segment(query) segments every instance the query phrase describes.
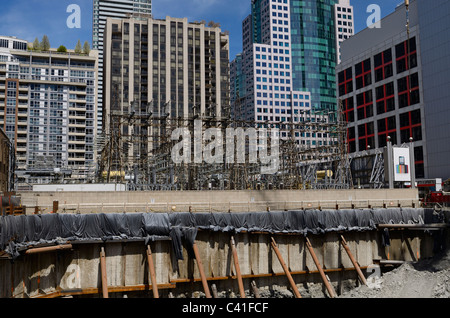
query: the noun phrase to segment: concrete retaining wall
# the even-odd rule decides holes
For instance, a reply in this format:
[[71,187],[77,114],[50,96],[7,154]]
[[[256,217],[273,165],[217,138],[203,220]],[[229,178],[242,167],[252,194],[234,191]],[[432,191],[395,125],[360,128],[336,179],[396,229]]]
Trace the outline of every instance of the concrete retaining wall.
[[[146,253],[146,247],[143,242],[100,243],[73,244],[73,249],[40,254],[24,255],[13,262],[0,258],[0,297],[29,297],[86,296],[101,297],[100,249],[105,247],[107,275],[110,297],[152,297]],[[270,245],[270,235],[242,233],[235,236],[239,262],[244,281],[245,290],[248,297],[254,296],[249,284],[254,280],[262,296],[273,297],[280,295],[287,297],[293,297],[288,281],[278,260]],[[391,245],[388,249],[381,246],[381,233],[377,231],[360,233],[343,233],[353,254],[366,274],[366,267],[372,265],[374,259],[386,259],[389,254],[390,259],[401,260],[415,260],[432,256],[433,244],[432,237],[422,232],[391,231]],[[159,241],[151,243],[156,271],[158,286],[161,297],[168,297],[170,292],[174,297],[199,297],[204,295],[196,260],[189,258],[187,250],[183,249],[184,261],[177,261],[174,257],[170,241]],[[199,232],[196,240],[209,285],[216,284],[220,297],[233,297],[239,293],[229,241],[229,233]],[[276,235],[274,237],[285,261],[288,266],[303,297],[328,297],[316,267],[305,245],[305,237],[294,235]],[[329,234],[309,237],[314,249],[334,288],[338,294],[344,289],[357,285],[357,275],[348,257],[340,243],[340,233]]]

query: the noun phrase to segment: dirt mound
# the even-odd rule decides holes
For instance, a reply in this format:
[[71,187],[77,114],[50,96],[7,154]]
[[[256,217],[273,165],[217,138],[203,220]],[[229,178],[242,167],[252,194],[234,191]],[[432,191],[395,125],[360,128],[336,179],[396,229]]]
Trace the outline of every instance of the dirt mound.
[[369,281],[369,286],[361,286],[345,293],[340,297],[345,298],[450,298],[450,251],[448,251],[433,258],[434,259],[406,263],[396,269]]

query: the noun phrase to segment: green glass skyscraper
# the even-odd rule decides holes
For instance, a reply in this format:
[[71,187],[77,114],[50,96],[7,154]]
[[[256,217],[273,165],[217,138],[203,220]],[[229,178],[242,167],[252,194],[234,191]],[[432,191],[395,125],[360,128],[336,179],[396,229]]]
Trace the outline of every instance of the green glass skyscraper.
[[[232,104],[239,103],[234,108],[241,108],[240,112],[246,114],[247,119],[277,120],[277,107],[284,102],[275,100],[276,96],[284,96],[291,95],[282,92],[298,92],[310,94],[311,99],[308,105],[314,113],[319,113],[323,110],[333,113],[337,110],[336,81],[335,69],[339,58],[339,44],[353,33],[353,10],[349,0],[251,0],[251,13],[243,22],[243,52],[233,61],[231,78],[234,82],[245,86],[245,89],[236,86],[234,95],[231,96]],[[260,45],[267,45],[266,49],[270,56],[264,52]],[[282,73],[285,78],[275,78]],[[268,67],[259,71],[258,67]],[[273,78],[265,78],[264,75],[268,75]],[[285,101],[286,106],[291,101]],[[266,59],[259,62],[259,58]],[[258,114],[259,110],[263,113]]]
[[335,15],[334,6],[340,1],[336,0],[290,0],[291,24],[291,40],[293,89],[300,91],[309,91],[311,95],[312,108],[316,110],[328,110],[335,111],[337,108],[336,91],[336,82],[335,69],[337,61],[337,53]]

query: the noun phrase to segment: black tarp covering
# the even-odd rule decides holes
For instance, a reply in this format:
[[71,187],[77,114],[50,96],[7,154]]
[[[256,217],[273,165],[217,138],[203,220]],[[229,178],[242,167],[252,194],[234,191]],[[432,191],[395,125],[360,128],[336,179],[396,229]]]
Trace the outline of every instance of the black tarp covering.
[[314,235],[340,231],[370,231],[376,229],[377,224],[424,224],[433,222],[433,210],[400,208],[384,209],[338,210],[307,210],[276,212],[233,213],[144,213],[84,214],[58,214],[10,216],[0,217],[0,250],[4,251],[14,258],[18,257],[21,249],[42,244],[61,244],[69,242],[129,240],[137,239],[144,240],[146,244],[150,241],[157,239],[171,239],[175,254],[178,259],[183,259],[182,250],[183,243],[188,247],[188,253],[192,252],[189,248],[194,242],[198,230],[226,232],[235,232],[295,233],[306,236],[310,234]]

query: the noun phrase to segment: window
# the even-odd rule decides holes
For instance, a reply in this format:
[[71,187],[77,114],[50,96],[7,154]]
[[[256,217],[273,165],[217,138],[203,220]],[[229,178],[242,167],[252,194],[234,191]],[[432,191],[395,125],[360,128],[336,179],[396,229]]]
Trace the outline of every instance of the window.
[[407,76],[398,80],[397,85],[398,83],[398,100],[399,108],[404,108],[416,104],[420,103],[420,96],[419,85],[418,72],[409,76]]
[[343,71],[338,74],[339,88],[339,96],[342,96],[349,93],[353,92],[353,74],[352,69],[351,67]]
[[423,147],[421,146],[419,147],[415,147],[414,151],[415,161],[415,166],[416,178],[423,178],[425,177],[424,160]]
[[0,47],[4,48],[8,48],[9,46],[9,41],[6,39],[0,39]]
[[357,90],[367,86],[371,84],[371,61],[372,60],[368,59],[364,61],[355,65],[355,74],[356,88]]
[[376,103],[377,113],[378,115],[395,110],[394,82],[390,82],[390,83],[380,86],[376,88]]
[[414,141],[418,141],[422,140],[422,134],[421,113],[419,109],[414,111],[400,114],[400,125],[401,143],[405,143],[409,142],[409,138],[412,137]]
[[387,145],[387,139],[388,135],[390,137],[393,144],[397,144],[396,122],[396,120],[395,116],[391,116],[393,117],[383,118],[385,119],[378,120],[377,124],[378,132],[378,146],[379,148],[384,147]]
[[417,67],[417,56],[416,41],[415,37],[409,40],[409,46],[407,41],[401,43],[396,46],[396,57],[397,73],[399,74],[412,68]]
[[393,76],[392,55],[392,51],[393,50],[389,49],[385,51],[378,54],[374,56],[375,80],[377,82],[388,78],[392,76]]
[[348,149],[349,153],[353,153],[356,152],[356,131],[355,127],[351,127],[347,129],[348,141]]
[[27,48],[27,43],[15,41],[13,41],[13,49],[20,50],[26,50]]
[[373,97],[372,90],[370,90],[363,93],[357,95],[357,114],[358,120],[360,120],[368,118],[373,117]]
[[345,119],[347,123],[350,123],[355,121],[354,108],[354,99],[355,98],[351,97],[347,99],[346,98],[343,102],[344,112]]
[[375,148],[375,142],[374,123],[372,122],[370,123],[363,124],[358,126],[358,133],[359,147],[359,151],[363,151],[369,148]]

